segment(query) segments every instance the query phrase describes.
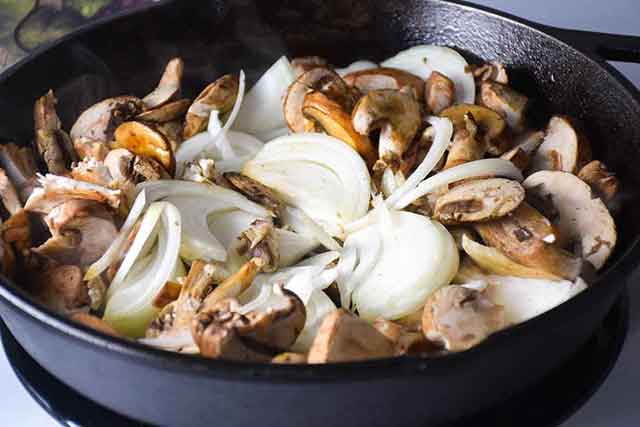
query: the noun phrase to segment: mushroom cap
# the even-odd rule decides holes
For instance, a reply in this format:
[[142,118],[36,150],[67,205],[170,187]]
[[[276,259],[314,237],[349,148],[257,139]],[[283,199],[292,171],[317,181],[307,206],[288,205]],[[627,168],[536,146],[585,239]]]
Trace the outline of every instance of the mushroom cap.
[[505,326],[503,311],[503,307],[495,304],[481,291],[458,285],[450,285],[439,289],[428,298],[424,308],[423,317],[423,332],[428,340],[443,345],[447,351],[464,351],[476,345],[493,333],[501,329]]
[[317,67],[329,68],[329,64],[325,59],[318,56],[306,56],[304,57],[297,57],[292,59],[290,63],[292,69],[296,78],[298,77],[307,71]]
[[499,114],[504,118],[511,129],[518,131],[522,130],[524,123],[524,113],[528,104],[528,98],[506,85],[493,81],[486,81],[481,84],[480,89],[480,97],[483,104]]
[[205,129],[213,110],[217,111],[220,115],[224,114],[232,109],[238,95],[239,87],[239,80],[238,76],[228,74],[219,78],[215,81],[207,86],[196,98],[187,111],[183,132],[184,140],[191,137]]
[[372,90],[386,89],[399,90],[404,87],[410,87],[413,91],[416,99],[422,99],[424,91],[424,82],[421,78],[403,70],[392,68],[378,67],[380,68],[365,69],[349,73],[343,76],[344,81],[350,86],[357,88],[362,94],[366,94]]
[[106,99],[92,106],[86,110],[80,115],[71,129],[70,134],[73,141],[83,137],[93,141],[99,141],[103,143],[107,143],[111,142],[115,129],[122,123],[141,113],[144,109],[144,103],[138,98],[131,96],[120,96]]
[[184,116],[188,110],[191,104],[191,99],[182,99],[180,100],[172,101],[155,108],[143,112],[136,116],[137,120],[162,123],[178,119]]
[[589,144],[585,137],[578,130],[570,118],[566,116],[555,115],[551,118],[546,129],[545,137],[532,159],[530,169],[530,173],[542,170],[557,170],[566,172],[575,173],[586,161],[590,156],[590,151]]
[[159,131],[151,125],[133,121],[129,121],[122,124],[117,128],[114,134],[115,140],[113,148],[125,148],[137,155],[142,156],[147,156],[159,162],[165,168],[168,173],[173,174],[175,167],[175,158],[170,144],[162,132]]
[[591,263],[596,269],[600,269],[611,254],[615,246],[617,237],[615,223],[604,203],[599,198],[595,197],[589,185],[573,174],[559,171],[540,171],[529,176],[523,183],[526,190],[542,198],[551,200],[557,212],[557,216],[554,220],[558,230],[562,233],[565,241],[573,241],[579,243],[581,256]]
[[447,108],[453,105],[455,101],[455,84],[443,74],[442,74],[434,70],[424,84],[424,90],[425,102],[429,110],[434,114],[438,114]]
[[166,103],[179,93],[181,88],[181,82],[184,70],[184,61],[180,58],[173,58],[168,62],[158,85],[152,92],[143,98],[144,104],[149,108],[156,108]]
[[440,116],[450,119],[456,129],[465,129],[465,115],[470,114],[477,125],[483,132],[486,138],[490,140],[499,136],[505,130],[505,121],[498,113],[484,106],[472,104],[458,104],[450,107],[441,112]]
[[606,203],[610,202],[615,197],[618,192],[619,186],[619,181],[607,168],[605,164],[598,160],[593,160],[579,170],[578,177],[590,185],[595,194],[599,197]]

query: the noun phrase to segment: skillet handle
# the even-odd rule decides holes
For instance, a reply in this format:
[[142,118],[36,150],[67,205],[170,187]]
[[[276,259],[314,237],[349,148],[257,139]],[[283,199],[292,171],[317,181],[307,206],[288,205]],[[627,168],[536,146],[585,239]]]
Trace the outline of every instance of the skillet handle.
[[635,36],[623,35],[564,29],[553,27],[543,26],[542,30],[550,34],[576,48],[601,60],[640,63],[640,36]]

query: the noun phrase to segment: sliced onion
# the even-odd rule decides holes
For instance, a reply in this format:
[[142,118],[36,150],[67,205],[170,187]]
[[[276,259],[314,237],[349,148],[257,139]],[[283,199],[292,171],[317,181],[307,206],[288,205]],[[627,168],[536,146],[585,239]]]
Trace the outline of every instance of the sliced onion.
[[324,318],[336,309],[336,307],[332,300],[322,291],[313,291],[306,305],[306,319],[304,327],[292,347],[293,351],[305,353],[309,350]]
[[344,237],[344,225],[365,215],[368,209],[371,183],[368,170],[363,160],[350,146],[335,138],[321,134],[300,133],[279,138],[266,144],[253,160],[246,164],[242,173],[277,191],[286,203],[301,210],[321,226],[331,235],[339,238]]
[[281,105],[282,99],[289,86],[295,80],[295,75],[287,58],[283,56],[276,61],[260,78],[254,86],[249,90],[239,111],[234,128],[238,130],[256,135],[277,129],[286,127]]
[[336,68],[335,71],[337,73],[342,77],[350,73],[370,69],[377,68],[380,66],[373,62],[366,60],[360,60],[354,62],[343,68]]
[[421,181],[425,179],[441,159],[448,147],[453,135],[453,127],[452,123],[449,119],[430,116],[426,119],[432,126],[435,132],[433,142],[426,156],[420,164],[406,180],[387,200],[387,206],[393,206],[403,196],[408,192],[414,189]]
[[94,279],[107,269],[111,265],[119,260],[122,255],[122,251],[126,244],[127,239],[141,214],[147,206],[147,199],[145,191],[141,191],[137,196],[130,210],[128,215],[120,229],[117,236],[109,247],[102,256],[89,267],[84,277],[84,281],[89,281]]
[[455,98],[456,103],[469,103],[473,104],[475,100],[475,83],[473,75],[468,69],[468,63],[459,53],[452,49],[447,47],[432,45],[419,45],[400,52],[393,57],[388,59],[380,64],[384,67],[396,68],[404,70],[425,79],[429,77],[433,71],[437,71],[446,76],[455,84],[456,95]]
[[[345,243],[345,247],[355,247],[356,261],[354,264],[350,256],[344,267],[338,265],[338,269],[340,280],[338,283],[342,307],[348,310],[351,305],[352,294],[367,278],[378,262],[380,258],[382,250],[382,237],[378,227],[369,227],[349,235]],[[344,272],[350,265],[354,265],[352,271],[345,275]]]
[[107,293],[108,297],[112,295],[122,287],[125,279],[134,263],[144,252],[147,241],[153,241],[154,230],[159,221],[166,204],[155,202],[150,205],[143,218],[137,233],[131,246],[127,252],[114,277],[110,285]]
[[254,214],[237,209],[226,210],[210,213],[208,217],[208,224],[209,228],[223,246],[229,250],[234,242],[240,235],[240,234],[248,229],[252,222],[259,218]]
[[241,314],[246,314],[264,305],[269,299],[272,294],[273,290],[273,286],[266,285],[261,287],[257,296],[253,299],[247,303],[241,306],[236,311]]
[[275,229],[274,232],[279,250],[280,255],[279,264],[282,267],[293,265],[310,252],[319,246],[318,240],[310,236],[282,229]]
[[328,249],[334,251],[340,251],[341,249],[340,245],[319,225],[301,210],[287,206],[282,215],[282,222],[290,227],[298,233],[308,236],[316,240]]
[[505,177],[521,181],[523,178],[521,171],[511,162],[507,160],[495,158],[472,161],[462,164],[440,172],[421,182],[418,186],[401,197],[394,205],[394,209],[402,209],[412,203],[419,198],[443,186],[463,179],[484,177],[487,176],[498,176]]
[[137,340],[139,343],[169,351],[179,351],[185,348],[197,347],[190,330],[191,329],[185,328],[172,333],[164,334],[154,338],[142,338]]
[[142,336],[152,319],[157,313],[157,309],[153,307],[152,302],[154,297],[170,278],[175,269],[179,253],[181,230],[181,219],[178,209],[169,203],[161,202],[161,215],[162,225],[158,237],[158,242],[154,258],[143,276],[134,283],[129,284],[108,298],[104,316],[104,320],[117,330],[127,336],[134,337]]
[[340,252],[336,251],[328,251],[309,257],[295,265],[299,267],[308,266],[317,266],[325,268],[340,257]]

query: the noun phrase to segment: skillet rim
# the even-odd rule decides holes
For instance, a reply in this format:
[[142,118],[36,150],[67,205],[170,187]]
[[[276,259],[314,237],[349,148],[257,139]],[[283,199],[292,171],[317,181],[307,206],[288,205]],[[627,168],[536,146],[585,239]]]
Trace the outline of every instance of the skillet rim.
[[[27,293],[10,280],[0,276],[0,297],[15,308],[21,311],[20,315],[32,317],[57,334],[62,334],[75,340],[80,344],[111,352],[112,357],[131,359],[164,370],[170,366],[173,372],[206,374],[212,377],[250,382],[260,381],[276,383],[295,381],[317,382],[368,381],[372,379],[371,368],[376,368],[375,378],[380,379],[421,374],[426,375],[453,369],[480,352],[486,352],[514,337],[535,329],[550,330],[580,302],[589,299],[598,300],[609,292],[608,287],[615,286],[615,293],[619,293],[637,266],[636,258],[640,258],[640,233],[632,241],[616,262],[608,267],[588,289],[564,303],[528,321],[494,334],[477,346],[466,351],[435,358],[425,358],[406,356],[357,362],[335,363],[316,365],[292,365],[242,362],[238,361],[213,359],[161,350],[128,340],[110,336],[77,323],[32,300]],[[483,14],[532,31],[577,54],[612,76],[615,83],[640,106],[640,91],[618,71],[593,52],[586,52],[565,42],[561,37],[562,29],[546,26],[487,7],[456,0],[428,0],[433,2],[449,4],[475,14]],[[74,40],[85,33],[117,20],[144,13],[153,8],[162,8],[176,0],[160,0],[154,3],[99,19],[82,26],[52,43],[41,46],[0,74],[0,85],[7,80],[27,64],[56,47]]]

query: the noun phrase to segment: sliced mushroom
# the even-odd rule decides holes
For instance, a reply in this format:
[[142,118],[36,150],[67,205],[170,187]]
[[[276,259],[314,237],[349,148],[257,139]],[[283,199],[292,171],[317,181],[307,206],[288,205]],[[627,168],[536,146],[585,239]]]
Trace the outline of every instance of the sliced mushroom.
[[240,255],[247,255],[259,264],[260,271],[268,273],[276,271],[279,265],[280,254],[275,234],[272,220],[258,219],[252,223],[248,229],[241,233],[237,250]]
[[177,300],[181,293],[182,285],[179,283],[171,281],[167,281],[153,299],[152,304],[155,308],[161,309],[176,300]]
[[116,130],[114,135],[115,139],[113,146],[115,148],[125,148],[137,155],[142,156],[146,156],[159,162],[166,170],[172,176],[175,168],[175,161],[174,154],[169,143],[163,133],[154,128],[150,125],[132,121],[121,124]]
[[20,255],[27,256],[33,244],[31,219],[28,212],[24,210],[19,210],[6,220],[2,224],[1,228],[2,232],[2,241],[7,244],[11,244]]
[[205,297],[203,306],[207,307],[211,307],[220,301],[229,298],[236,298],[250,286],[259,271],[261,265],[261,261],[256,259],[250,259],[236,272],[226,279],[208,295]]
[[558,214],[553,220],[562,236],[562,242],[572,242],[577,245],[576,252],[598,269],[602,267],[611,254],[616,244],[616,230],[614,221],[602,200],[594,196],[589,185],[572,174],[558,171],[541,171],[529,176],[523,183],[527,191],[552,202]]
[[231,110],[235,102],[238,95],[239,85],[239,80],[237,76],[229,74],[221,77],[206,87],[198,96],[189,108],[187,112],[183,133],[184,139],[188,139],[206,128],[211,112],[215,110],[220,115],[224,114]]
[[588,184],[592,189],[595,194],[603,200],[603,202],[608,203],[612,201],[618,192],[619,188],[619,182],[615,175],[608,170],[605,164],[598,160],[595,160],[588,163],[579,170],[578,177]]
[[557,232],[550,222],[536,210],[526,203],[521,203],[519,207],[508,216],[492,221],[475,224],[475,228],[486,243],[490,246],[494,247],[513,260],[526,266],[542,270],[552,274],[572,281],[580,274],[582,266],[581,259],[575,257],[554,244]]
[[394,355],[398,356],[408,354],[418,354],[428,352],[430,349],[424,335],[421,331],[413,331],[398,323],[381,318],[373,321],[373,326],[393,344],[394,348]]
[[518,168],[523,171],[527,169],[532,157],[544,139],[544,132],[540,131],[530,131],[521,135],[515,142],[515,147],[501,155],[501,158],[512,162]]
[[372,165],[376,157],[375,150],[369,138],[365,135],[361,135],[355,131],[351,121],[351,116],[343,109],[341,105],[333,101],[321,92],[313,92],[306,95],[302,110],[303,114],[314,123],[317,123],[326,133],[343,141],[356,150],[365,160],[367,164]]
[[531,173],[542,170],[557,170],[571,173],[575,173],[585,164],[590,160],[591,155],[590,144],[581,132],[577,130],[571,119],[565,116],[553,116],[550,120],[546,130],[544,141],[542,142],[532,160],[530,170]]
[[405,152],[411,144],[422,122],[420,107],[419,103],[411,96],[401,91],[387,90],[373,90],[361,98],[356,105],[352,113],[352,121],[354,130],[362,135],[367,135],[376,129],[380,129],[380,134],[378,144],[379,159],[394,170],[398,170]]
[[458,104],[441,111],[440,116],[451,120],[455,129],[465,129],[466,125],[465,116],[470,115],[478,126],[479,129],[489,141],[494,139],[501,135],[505,128],[505,121],[498,113],[484,106],[472,104]]
[[123,336],[114,329],[107,323],[98,317],[84,312],[79,311],[71,314],[70,317],[73,320],[90,328],[98,331],[107,335],[123,338]]
[[483,104],[487,107],[501,115],[506,121],[509,127],[515,131],[521,131],[524,126],[525,116],[524,114],[528,104],[528,98],[506,85],[491,81],[488,81],[481,84],[480,89],[480,97]]
[[180,93],[182,76],[184,71],[184,64],[181,58],[173,58],[168,62],[158,85],[151,93],[144,97],[142,101],[150,109],[158,107],[168,102]]
[[37,150],[50,173],[63,174],[67,172],[71,163],[78,160],[77,155],[69,137],[61,128],[61,122],[57,115],[55,108],[57,101],[51,89],[48,93],[37,100],[34,107],[34,117],[35,139]]
[[113,133],[119,125],[131,119],[141,113],[145,107],[143,101],[133,96],[121,96],[104,100],[94,105],[82,113],[76,121],[71,130],[70,135],[75,145],[77,140],[83,138],[107,145],[113,140]]
[[90,301],[86,286],[82,279],[83,276],[80,267],[73,265],[60,265],[35,274],[31,277],[30,286],[32,286],[34,296],[41,302],[56,311],[64,313],[76,309],[87,306]]
[[8,177],[4,170],[0,168],[0,198],[4,206],[7,211],[11,215],[15,214],[23,208],[22,203],[19,198],[17,191],[13,184]]
[[113,179],[108,167],[103,162],[90,157],[85,157],[82,161],[74,165],[70,172],[70,177],[76,180],[88,182],[105,187],[109,187]]
[[391,68],[379,67],[381,68],[374,68],[357,71],[346,74],[343,78],[348,85],[357,88],[361,93],[366,95],[369,91],[385,89],[399,90],[405,87],[411,88],[415,99],[422,99],[424,91],[424,82],[421,78],[403,70]]
[[244,195],[249,199],[263,206],[273,214],[275,218],[280,218],[284,208],[284,203],[272,189],[245,175],[234,172],[228,172],[223,175],[235,189]]
[[302,110],[308,93],[315,91],[321,92],[329,99],[349,113],[351,108],[345,104],[346,99],[349,95],[350,89],[340,76],[330,69],[321,67],[316,67],[300,75],[289,87],[283,101],[283,112],[288,127],[294,132],[304,132],[308,125]]
[[477,84],[481,84],[483,82],[494,82],[499,83],[505,85],[509,85],[509,80],[507,72],[503,64],[493,61],[492,62],[484,64],[481,66],[471,66],[473,74],[477,82]]
[[230,187],[230,181],[217,171],[214,159],[198,159],[187,163],[185,166],[182,179],[190,181],[205,183],[213,183],[228,188]]
[[35,161],[32,150],[28,147],[18,147],[15,143],[0,144],[0,165],[18,192],[20,199],[23,203],[28,199],[36,184],[36,174],[37,170]]
[[150,110],[143,112],[136,117],[137,120],[162,123],[171,121],[182,118],[188,110],[191,104],[191,100],[187,99],[182,99],[176,101],[170,102]]
[[391,357],[394,353],[393,343],[369,323],[343,309],[338,309],[326,316],[322,322],[308,354],[308,363],[325,363],[355,361],[369,359]]
[[443,169],[447,169],[471,161],[482,159],[487,151],[487,146],[486,141],[477,134],[478,130],[476,122],[471,114],[464,115],[464,128],[456,130]]
[[451,285],[439,289],[429,296],[425,305],[423,315],[423,332],[427,339],[443,346],[447,350],[453,352],[464,351],[478,344],[493,333],[505,328],[504,311],[502,306],[494,304],[483,292],[463,286]]
[[425,102],[428,110],[434,114],[439,114],[444,110],[452,106],[455,100],[455,84],[448,78],[444,75],[434,70],[426,81],[424,86]]
[[328,62],[323,58],[316,56],[308,56],[304,57],[298,57],[291,60],[291,67],[293,70],[296,78],[308,71],[314,68],[321,67],[325,68],[329,68]]
[[163,166],[158,161],[145,156],[139,155],[134,158],[132,166],[132,178],[134,182],[151,181],[165,179],[171,179],[171,177]]
[[516,209],[525,198],[525,191],[517,181],[499,178],[491,178],[471,181],[460,184],[438,198],[435,207],[434,218],[445,224],[486,221],[504,216]]

